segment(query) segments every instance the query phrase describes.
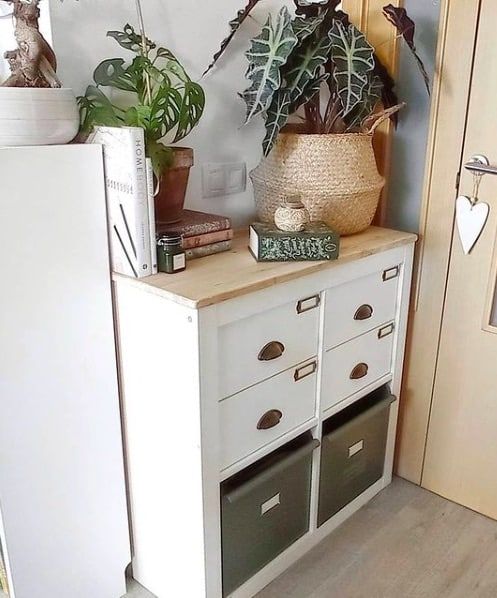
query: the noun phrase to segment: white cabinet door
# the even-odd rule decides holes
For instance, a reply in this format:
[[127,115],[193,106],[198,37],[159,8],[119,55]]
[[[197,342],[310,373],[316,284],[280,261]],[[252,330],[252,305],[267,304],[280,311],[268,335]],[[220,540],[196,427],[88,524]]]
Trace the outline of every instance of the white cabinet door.
[[111,297],[102,160],[100,146],[77,146],[0,149],[0,261],[2,277],[0,300],[0,497],[7,549],[12,570],[15,598],[117,598],[125,592],[124,569],[130,559]]

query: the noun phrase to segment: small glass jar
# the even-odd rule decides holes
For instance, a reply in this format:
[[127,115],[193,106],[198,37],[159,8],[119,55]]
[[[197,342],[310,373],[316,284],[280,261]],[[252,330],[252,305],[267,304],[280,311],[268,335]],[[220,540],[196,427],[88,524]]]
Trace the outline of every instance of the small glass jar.
[[286,232],[302,232],[310,222],[310,214],[303,204],[300,196],[296,195],[286,199],[281,206],[277,208],[274,218],[277,228]]
[[158,264],[158,271],[166,273],[177,273],[186,270],[186,254],[182,247],[182,235],[177,232],[169,232],[158,235],[157,240]]

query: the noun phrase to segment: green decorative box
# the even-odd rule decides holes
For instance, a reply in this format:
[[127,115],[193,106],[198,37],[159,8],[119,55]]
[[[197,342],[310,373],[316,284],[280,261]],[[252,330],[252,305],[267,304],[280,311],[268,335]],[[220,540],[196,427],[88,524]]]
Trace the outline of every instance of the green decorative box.
[[322,222],[313,222],[306,226],[305,230],[301,232],[285,232],[278,229],[274,224],[254,223],[250,227],[249,249],[257,261],[320,261],[337,259],[339,254],[339,235]]

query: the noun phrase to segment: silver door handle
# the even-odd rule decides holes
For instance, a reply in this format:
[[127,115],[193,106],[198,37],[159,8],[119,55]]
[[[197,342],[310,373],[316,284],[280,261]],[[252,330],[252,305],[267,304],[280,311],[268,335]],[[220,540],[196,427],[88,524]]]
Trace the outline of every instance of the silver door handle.
[[484,175],[483,174],[497,175],[497,167],[490,165],[490,162],[486,156],[482,155],[476,155],[471,158],[471,160],[465,164],[465,169],[473,173]]

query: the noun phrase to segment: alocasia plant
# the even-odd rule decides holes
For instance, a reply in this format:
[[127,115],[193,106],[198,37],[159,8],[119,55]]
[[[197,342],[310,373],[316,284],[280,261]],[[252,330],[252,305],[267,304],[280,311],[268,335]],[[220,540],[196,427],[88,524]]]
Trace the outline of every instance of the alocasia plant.
[[[242,95],[247,105],[246,123],[259,113],[265,118],[266,134],[263,143],[264,156],[270,152],[278,135],[291,116],[303,107],[305,115],[305,133],[340,133],[367,130],[373,128],[377,119],[387,116],[396,121],[397,111],[402,107],[394,90],[394,82],[364,35],[350,22],[346,13],[339,9],[340,0],[294,0],[296,7],[293,19],[286,8],[282,8],[274,20],[270,15],[259,36],[255,38],[246,54],[249,64],[246,75],[251,82],[249,87]],[[414,43],[415,26],[404,9],[389,5],[384,8],[384,14],[405,40],[415,57],[429,91],[429,80]],[[262,0],[250,0],[230,24],[230,34],[223,42],[206,72],[212,68],[226,51],[240,27]]]

